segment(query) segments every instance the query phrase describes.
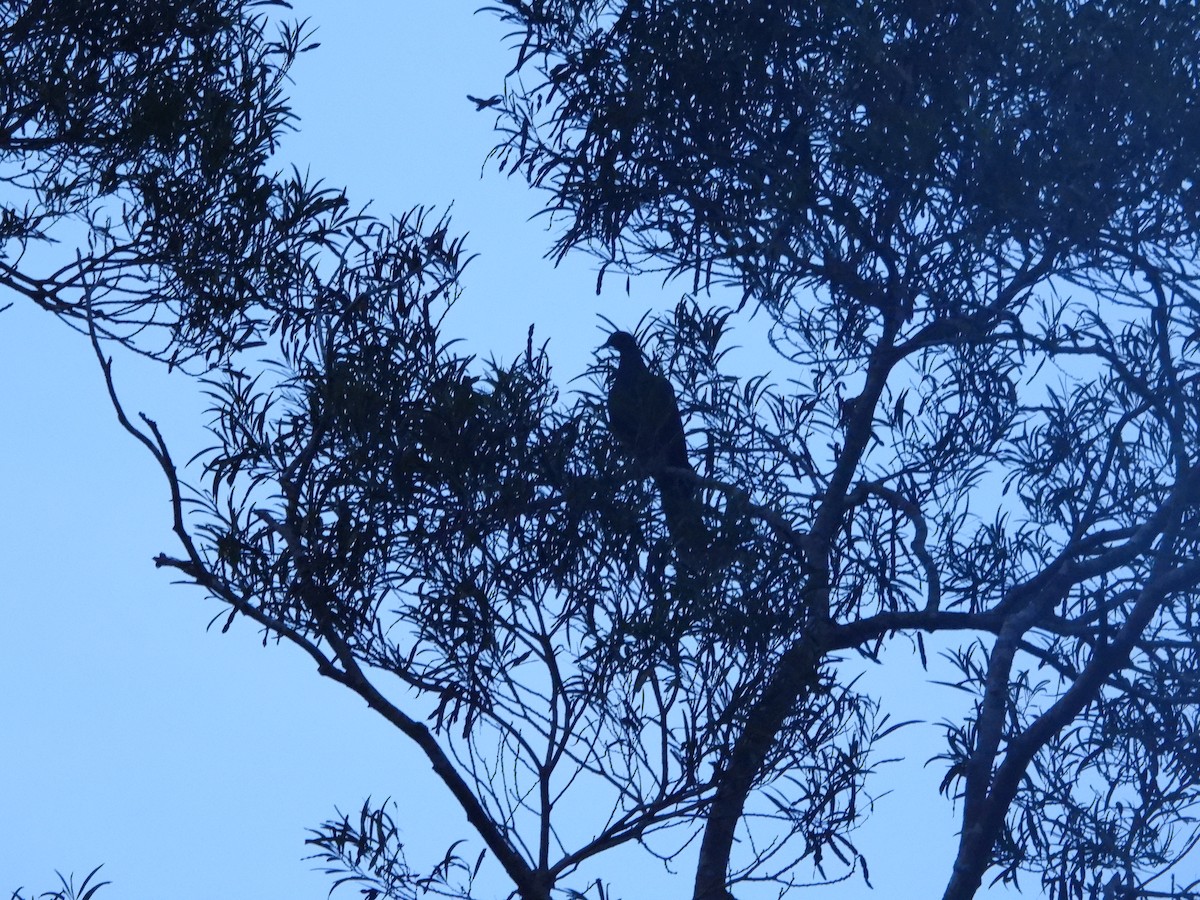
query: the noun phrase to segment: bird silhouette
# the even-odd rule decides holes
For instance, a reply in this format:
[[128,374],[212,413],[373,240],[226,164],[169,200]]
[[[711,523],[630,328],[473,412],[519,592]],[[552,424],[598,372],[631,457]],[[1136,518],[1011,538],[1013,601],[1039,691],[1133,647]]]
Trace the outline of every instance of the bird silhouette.
[[603,346],[617,350],[619,359],[608,394],[608,413],[610,430],[629,457],[652,478],[659,493],[668,531],[677,546],[694,549],[704,531],[696,496],[695,471],[688,458],[684,429],[674,389],[667,378],[650,370],[633,335],[623,331],[614,331]]

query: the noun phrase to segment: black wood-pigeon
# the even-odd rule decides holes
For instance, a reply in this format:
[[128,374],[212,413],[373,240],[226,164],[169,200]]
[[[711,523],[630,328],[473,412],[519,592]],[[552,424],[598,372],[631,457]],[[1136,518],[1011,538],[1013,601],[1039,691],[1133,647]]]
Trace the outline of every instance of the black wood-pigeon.
[[677,544],[696,545],[703,529],[695,494],[694,470],[688,458],[684,430],[674,390],[668,379],[651,371],[647,366],[634,336],[624,331],[615,331],[603,346],[615,349],[620,357],[608,394],[608,412],[610,429],[626,453],[652,477],[661,497],[664,515],[670,534]]

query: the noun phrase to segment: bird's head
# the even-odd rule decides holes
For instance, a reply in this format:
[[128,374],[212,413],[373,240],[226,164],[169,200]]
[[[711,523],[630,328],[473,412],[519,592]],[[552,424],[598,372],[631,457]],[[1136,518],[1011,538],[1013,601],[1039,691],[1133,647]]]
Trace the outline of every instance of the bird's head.
[[633,335],[627,332],[618,330],[611,333],[608,339],[601,347],[615,349],[623,359],[627,357],[637,359],[641,359],[641,352],[636,339]]

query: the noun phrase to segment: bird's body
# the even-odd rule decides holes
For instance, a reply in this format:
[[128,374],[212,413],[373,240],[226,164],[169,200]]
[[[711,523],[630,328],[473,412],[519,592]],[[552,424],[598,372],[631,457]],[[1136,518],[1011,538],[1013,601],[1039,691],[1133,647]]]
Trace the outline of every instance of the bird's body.
[[695,496],[694,470],[688,458],[684,429],[674,390],[668,379],[651,371],[646,364],[635,338],[627,332],[617,331],[612,334],[604,346],[614,348],[620,356],[608,395],[609,427],[626,453],[652,477],[659,491],[669,532],[676,541],[692,543],[698,528],[702,528]]
[[692,469],[687,453],[684,430],[673,387],[668,379],[649,370],[633,337],[626,332],[615,332],[605,346],[615,347],[620,355],[608,397],[609,422],[611,430],[632,458],[653,473],[667,467]]

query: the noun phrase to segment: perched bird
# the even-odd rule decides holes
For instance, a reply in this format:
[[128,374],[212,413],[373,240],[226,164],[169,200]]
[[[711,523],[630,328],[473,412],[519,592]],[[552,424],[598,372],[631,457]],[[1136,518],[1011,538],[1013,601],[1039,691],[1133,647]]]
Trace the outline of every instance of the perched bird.
[[651,476],[660,495],[668,530],[677,545],[697,546],[703,527],[697,502],[693,468],[688,458],[684,431],[674,389],[668,379],[651,371],[647,366],[634,336],[624,331],[614,331],[603,346],[617,350],[619,358],[608,395],[608,413],[610,430],[628,455]]

